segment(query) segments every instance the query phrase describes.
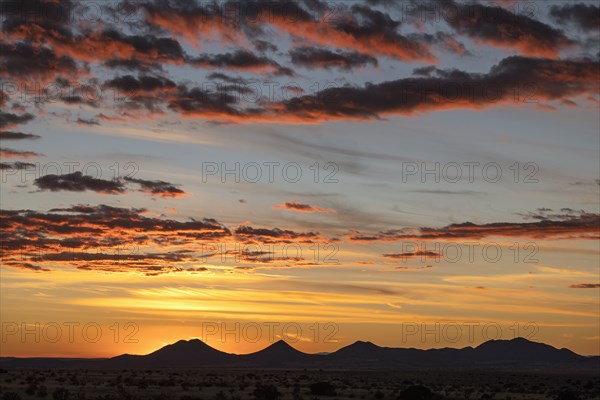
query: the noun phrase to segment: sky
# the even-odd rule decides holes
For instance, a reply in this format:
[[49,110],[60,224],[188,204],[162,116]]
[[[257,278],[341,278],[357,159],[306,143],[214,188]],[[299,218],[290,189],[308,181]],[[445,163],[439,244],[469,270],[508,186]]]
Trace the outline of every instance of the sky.
[[0,281],[0,356],[109,357],[124,353],[145,354],[181,339],[198,338],[223,351],[248,354],[281,339],[306,352],[329,352],[362,339],[384,346],[425,348],[476,346],[487,340],[523,337],[587,355],[600,355],[600,115],[600,11],[595,1],[342,1],[179,1],[175,0],[75,1],[2,1],[0,45],[1,266]]

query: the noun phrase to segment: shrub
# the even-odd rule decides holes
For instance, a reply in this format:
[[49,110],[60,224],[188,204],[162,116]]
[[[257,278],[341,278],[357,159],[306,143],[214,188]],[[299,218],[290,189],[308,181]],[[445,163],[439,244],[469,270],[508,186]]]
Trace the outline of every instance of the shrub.
[[52,395],[54,400],[65,400],[69,399],[69,390],[63,387],[60,387],[55,389]]
[[311,392],[311,394],[319,396],[335,396],[335,388],[331,383],[327,382],[318,382],[311,384],[310,388]]
[[25,392],[27,395],[34,395],[36,392],[37,387],[34,383],[30,383],[26,389]]
[[556,400],[580,400],[580,396],[574,391],[570,389],[567,389],[560,391],[556,397]]
[[281,394],[278,390],[274,385],[266,385],[258,384],[253,392],[256,400],[278,400],[281,398]]
[[42,385],[38,387],[37,396],[40,397],[46,397],[48,393],[47,388],[45,385]]
[[422,385],[413,385],[401,391],[399,395],[398,400],[433,400],[434,396],[433,392],[428,388]]

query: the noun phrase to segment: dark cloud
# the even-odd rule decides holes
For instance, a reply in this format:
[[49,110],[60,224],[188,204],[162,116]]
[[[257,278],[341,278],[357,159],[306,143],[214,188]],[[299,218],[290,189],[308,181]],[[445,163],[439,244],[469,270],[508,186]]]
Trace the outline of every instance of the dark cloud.
[[147,180],[125,177],[124,179],[125,181],[135,183],[140,185],[142,190],[143,191],[149,194],[156,195],[163,197],[181,197],[185,196],[185,192],[174,185],[168,182],[158,180],[150,181],[152,180]]
[[189,88],[181,84],[169,99],[169,108],[187,115],[233,122],[275,121],[281,123],[316,122],[331,120],[377,119],[384,115],[407,114],[447,109],[480,109],[496,105],[514,104],[519,105],[531,103],[541,105],[546,101],[559,101],[565,98],[596,93],[600,62],[586,58],[560,60],[512,56],[502,60],[487,73],[471,73],[455,69],[447,70],[430,67],[414,72],[426,75],[373,84],[368,83],[364,86],[331,86],[311,95],[303,95],[279,102],[269,102],[265,99],[241,102],[241,96],[235,94],[235,88],[220,88],[217,83],[214,88]]
[[162,29],[171,31],[190,39],[199,37],[210,34],[212,30],[217,30],[223,34],[227,34],[227,30],[232,30],[233,26],[229,25],[226,30],[226,22],[223,16],[221,3],[215,2],[203,2],[195,1],[185,2],[174,0],[151,0],[149,1],[142,1],[135,3],[144,14],[148,24]]
[[316,95],[297,97],[283,103],[282,118],[295,116],[302,120],[353,119],[363,119],[378,118],[380,114],[406,114],[437,109],[460,108],[479,108],[494,104],[536,102],[547,100],[555,100],[570,96],[597,92],[600,63],[596,60],[585,59],[571,60],[556,60],[514,56],[503,59],[499,64],[492,67],[488,74],[469,73],[457,70],[423,70],[428,73],[435,71],[438,76],[434,77],[407,78],[359,87],[349,86],[327,88]]
[[357,67],[364,67],[369,65],[378,66],[377,59],[369,55],[356,52],[344,52],[340,51],[336,52],[324,48],[304,47],[296,48],[290,51],[291,60],[293,64],[303,66],[311,69],[316,68],[336,68],[344,70],[350,70]]
[[556,210],[548,208],[539,208],[534,211],[526,213],[519,213],[515,214],[522,217],[527,220],[531,219],[543,221],[560,220],[567,221],[587,213],[583,210],[579,209],[579,210],[568,208],[561,208],[560,210]]
[[[21,42],[5,45],[10,57],[4,69],[18,70],[22,64],[26,73],[31,74],[37,73],[43,76],[44,68],[49,68],[47,72],[52,72],[52,76],[58,73],[77,72],[77,65],[76,60],[82,63],[97,62],[109,62],[108,67],[119,67],[150,66],[158,63],[181,64],[185,62],[186,55],[178,41],[170,37],[158,37],[148,33],[144,35],[128,35],[110,27],[102,31],[84,30],[80,33],[75,33],[69,29],[64,35],[54,31],[41,28],[35,29],[30,26],[22,32],[14,35],[15,40],[23,36],[33,41],[44,43],[44,47],[35,48],[28,44]],[[32,55],[40,60],[40,66],[28,64],[27,61]],[[37,51],[41,54],[31,54]]]
[[9,33],[17,32],[28,29],[36,30],[40,29],[48,31],[53,31],[62,36],[67,36],[71,33],[69,27],[73,21],[74,13],[74,4],[69,2],[59,2],[40,0],[21,0],[17,1],[7,0],[3,0],[0,5],[2,11],[3,23],[3,31]]
[[307,204],[303,204],[298,202],[287,202],[273,206],[273,209],[278,209],[287,210],[306,213],[330,213],[332,214],[337,212],[332,209],[327,209]]
[[262,40],[254,40],[253,43],[257,51],[261,52],[265,52],[270,51],[274,52],[278,50],[277,46],[270,42],[269,42]]
[[562,24],[569,22],[574,23],[582,30],[600,30],[600,9],[599,5],[578,3],[578,4],[551,5],[550,12],[551,17],[556,21]]
[[22,162],[16,161],[18,162],[10,163],[3,163],[5,162],[0,163],[0,170],[18,170],[31,169],[36,167],[36,165],[31,163]]
[[20,132],[8,131],[0,131],[0,140],[31,140],[38,139],[41,137],[38,135]]
[[457,40],[454,35],[441,31],[439,31],[434,34],[420,32],[407,35],[409,38],[417,42],[427,43],[428,45],[437,47],[438,48],[449,53],[465,56],[472,56],[472,53],[466,49],[465,45]]
[[179,42],[171,37],[158,37],[150,35],[134,35],[128,36],[113,30],[103,32],[103,39],[108,39],[111,41],[116,41],[129,44],[139,53],[150,56],[153,61],[167,61],[184,62],[185,54]]
[[[76,23],[88,16],[92,18],[97,16],[89,10],[82,10],[79,4],[71,2],[53,2],[42,0],[12,1],[3,1],[3,31],[6,40],[13,40],[1,53],[8,52],[9,56],[3,68],[14,72],[14,76],[37,74],[51,76],[66,72],[75,73],[85,67],[86,62],[101,62],[110,68],[121,68],[143,70],[159,67],[159,63],[181,64],[185,63],[185,54],[179,42],[170,35],[163,37],[154,36],[154,31],[140,21],[135,22],[127,21],[127,8],[134,8],[130,2],[115,2],[98,5],[101,18],[88,21],[93,23]],[[127,22],[132,31],[139,30],[144,34],[124,34],[120,22]],[[42,44],[35,49],[31,43]],[[35,58],[36,63],[27,62]],[[78,66],[75,60],[80,62]]]
[[100,125],[99,121],[95,119],[89,119],[79,118],[75,121],[77,124],[84,125],[92,126],[95,125]]
[[414,69],[413,71],[413,75],[424,76],[430,76],[438,69],[434,66],[427,66],[425,67],[419,67]]
[[474,3],[458,3],[452,0],[444,0],[437,2],[421,3],[422,12],[435,11],[441,8],[449,15],[444,19],[457,33],[466,35],[472,38],[503,49],[510,50],[517,49],[521,54],[526,55],[550,57],[556,57],[560,51],[575,44],[563,32],[533,18],[525,13],[515,13],[499,6]]
[[34,184],[41,190],[60,191],[75,191],[79,192],[88,190],[100,193],[106,193],[115,194],[124,193],[128,190],[124,183],[131,183],[139,185],[142,192],[163,197],[183,197],[186,193],[175,185],[168,182],[157,180],[148,180],[126,177],[109,180],[97,178],[87,175],[83,175],[81,172],[77,171],[73,173],[61,175],[45,175],[34,180]]
[[199,88],[190,88],[180,85],[177,92],[169,102],[168,108],[183,114],[195,115],[199,115],[207,117],[244,118],[250,114],[260,114],[263,110],[257,110],[253,112],[250,110],[243,110],[237,107],[239,102],[239,98],[229,93],[223,92],[206,90]]
[[195,65],[210,68],[217,68],[252,71],[259,72],[274,72],[279,75],[286,75],[290,76],[294,73],[288,68],[283,67],[275,61],[264,56],[259,56],[247,50],[237,50],[234,52],[211,55],[205,54],[195,57],[190,57],[188,62]]
[[[310,38],[322,44],[326,44],[329,40],[331,45],[336,45],[340,47],[351,48],[361,52],[373,55],[378,54],[390,56],[409,61],[434,61],[435,57],[430,52],[426,43],[403,35],[397,32],[401,22],[393,19],[387,14],[363,5],[356,4],[352,6],[349,14],[331,21],[331,29],[325,29],[320,33],[324,35],[321,41],[314,37]],[[326,36],[329,30],[333,31],[330,37]]]
[[578,181],[569,184],[579,186],[600,186],[600,179],[594,179],[596,180],[586,182]]
[[594,283],[583,283],[581,284],[573,284],[569,286],[570,288],[581,289],[596,289],[600,288],[600,284]]
[[[537,101],[554,100],[573,105],[567,97],[597,92],[598,62],[592,59],[554,60],[561,50],[573,44],[562,32],[524,13],[516,14],[504,8],[491,5],[456,3],[451,0],[418,3],[424,13],[431,7],[446,7],[457,11],[445,19],[455,32],[435,32],[399,33],[406,27],[391,11],[394,7],[382,11],[367,4],[332,4],[311,0],[302,1],[186,2],[175,0],[145,0],[128,4],[139,12],[139,19],[125,32],[116,21],[108,20],[96,25],[76,24],[62,18],[46,18],[55,14],[71,16],[72,12],[67,5],[51,5],[43,1],[27,0],[21,5],[10,5],[3,27],[6,34],[0,44],[4,57],[1,64],[6,75],[45,75],[60,80],[62,74],[73,74],[91,71],[87,63],[97,63],[107,68],[140,72],[140,76],[127,75],[109,79],[104,87],[123,91],[128,101],[117,106],[133,111],[145,109],[153,113],[164,113],[163,106],[187,115],[204,117],[218,123],[246,121],[316,122],[333,119],[359,119],[378,118],[385,114],[402,114],[446,108],[480,108],[489,104],[510,101],[524,86],[533,85]],[[234,85],[246,83],[242,78],[230,77],[220,72],[208,75],[232,85],[221,88],[216,92],[176,83],[167,78],[156,76],[165,64],[294,76],[294,71],[264,53],[278,51],[271,42],[274,30],[290,34],[294,47],[289,54],[294,65],[349,70],[356,67],[377,65],[377,56],[384,55],[404,60],[435,63],[437,59],[430,51],[439,48],[459,54],[470,54],[464,45],[458,41],[456,32],[489,44],[545,58],[510,57],[503,60],[486,74],[427,67],[415,70],[416,77],[359,86],[329,87],[315,96],[305,96],[269,104],[263,97],[243,107],[232,93],[251,94],[252,89]],[[221,45],[238,49],[220,54],[188,55],[175,36],[179,35],[198,43],[214,39]],[[583,16],[581,4],[552,7],[552,13],[571,19]],[[66,103],[98,105],[78,95],[63,99]],[[12,114],[2,113],[0,128],[16,122],[3,122]],[[31,21],[31,15],[44,10],[49,13]],[[118,12],[114,5],[104,5],[103,10]],[[233,18],[227,10],[239,11]]]
[[417,257],[426,258],[437,258],[441,257],[441,254],[436,252],[430,251],[416,251],[412,252],[392,253],[387,254],[383,254],[384,257],[395,259],[400,259],[404,260],[405,259]]
[[34,115],[27,113],[19,115],[11,113],[0,111],[0,129],[13,127],[19,124],[22,124],[30,121],[34,119]]
[[[151,233],[172,233],[174,240],[183,233],[210,233],[206,238],[230,236],[230,231],[213,219],[195,220],[184,222],[143,216],[145,209],[125,208],[114,207],[105,205],[92,206],[86,205],[78,205],[73,207],[52,209],[45,213],[31,210],[3,210],[1,214],[3,221],[3,228],[8,231],[19,232],[23,235],[29,235],[38,231],[46,235],[65,235],[65,239],[69,239],[71,244],[93,244],[97,246],[103,243],[110,244],[101,236],[94,236],[103,234],[107,237],[111,237],[112,230],[122,230],[135,232],[140,244],[153,238],[147,235]],[[118,238],[112,243],[121,244],[129,242],[127,237]],[[80,234],[88,234],[92,236],[76,237]],[[156,235],[155,239],[160,241],[160,237]]]
[[76,62],[72,57],[66,56],[57,56],[54,50],[44,47],[31,45],[23,42],[11,43],[0,42],[0,53],[2,57],[0,61],[0,75],[13,80],[20,78],[23,83],[27,83],[27,79],[33,78],[37,80],[48,81],[62,74],[72,76],[78,72],[78,67]]
[[298,40],[323,46],[334,46],[372,55],[386,55],[401,59],[434,61],[435,57],[430,53],[427,45],[397,33],[401,22],[393,19],[387,14],[363,5],[356,4],[349,8],[341,4],[313,1],[291,1],[287,0],[275,1],[251,0],[242,2],[232,1],[212,3],[196,2],[184,4],[178,1],[155,0],[140,3],[149,23],[167,31],[173,32],[189,40],[198,42],[200,37],[209,37],[217,35],[226,43],[235,43],[244,40],[252,41],[259,52],[274,51],[267,39],[270,26],[288,33]]
[[320,237],[318,232],[296,232],[289,230],[285,230],[278,228],[268,229],[270,228],[256,228],[249,226],[239,226],[234,230],[234,234],[238,237],[250,241],[257,241],[265,243],[280,242],[286,242],[299,239],[302,240],[318,240]]
[[170,79],[158,76],[150,76],[144,75],[137,77],[130,75],[126,75],[106,81],[103,85],[104,88],[110,88],[114,90],[117,95],[129,108],[138,107],[143,107],[153,112],[159,112],[160,106],[164,103],[164,98],[171,92],[175,92],[177,87],[175,83]]
[[237,76],[238,77],[233,77],[223,73],[217,72],[215,72],[208,75],[207,74],[207,79],[212,80],[219,80],[230,83],[241,84],[246,84],[250,82],[250,81],[241,77]]
[[131,75],[126,75],[109,80],[104,83],[104,86],[107,87],[120,90],[128,96],[135,96],[136,93],[143,92],[151,92],[166,89],[175,89],[176,85],[174,82],[166,78],[154,76],[140,76],[136,78]]
[[108,180],[97,178],[87,175],[83,175],[79,170],[70,174],[58,175],[52,174],[43,176],[35,179],[34,183],[40,190],[61,191],[73,191],[80,192],[88,190],[103,193],[115,194],[124,192],[125,188],[122,182],[118,180]]
[[29,263],[19,262],[6,262],[5,265],[10,266],[8,267],[37,272],[50,272],[51,270],[40,266]]
[[105,66],[111,69],[120,69],[132,71],[148,72],[153,71],[158,71],[162,70],[161,64],[152,62],[145,61],[133,58],[124,59],[122,58],[114,58],[116,59],[111,59],[103,63]]
[[141,35],[128,35],[111,28],[100,32],[86,32],[82,35],[73,37],[67,41],[61,40],[49,40],[52,44],[61,48],[66,52],[79,59],[87,61],[135,60],[139,63],[149,64],[158,63],[181,64],[185,62],[186,55],[179,42],[171,37],[158,37],[151,34]]
[[591,213],[580,213],[578,214],[566,214],[553,219],[546,219],[536,222],[521,222],[509,223],[505,222],[484,224],[475,224],[470,222],[449,225],[441,228],[432,228],[428,227],[397,229],[382,231],[372,235],[367,235],[355,232],[350,236],[350,240],[367,242],[377,241],[424,240],[444,240],[479,239],[496,236],[503,237],[518,237],[538,239],[600,239],[600,215]]

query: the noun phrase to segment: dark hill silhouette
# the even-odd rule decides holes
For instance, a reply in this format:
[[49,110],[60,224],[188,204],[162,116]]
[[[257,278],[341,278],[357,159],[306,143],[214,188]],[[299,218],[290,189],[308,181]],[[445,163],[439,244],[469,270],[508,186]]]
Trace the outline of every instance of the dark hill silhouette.
[[339,364],[343,364],[349,366],[355,366],[362,365],[366,367],[373,368],[381,364],[388,364],[391,362],[394,366],[403,356],[403,349],[398,349],[381,347],[376,345],[371,342],[357,341],[330,354],[327,358],[326,363]]
[[568,349],[557,349],[547,344],[530,341],[521,337],[510,340],[491,340],[483,343],[475,348],[475,358],[481,362],[489,361],[500,362],[512,362],[516,361],[521,362],[545,364],[546,363],[567,363],[580,361],[582,357]]
[[105,361],[105,365],[127,368],[186,368],[208,366],[216,366],[232,362],[235,356],[215,349],[198,339],[193,339],[188,341],[184,340],[165,346],[145,356],[127,354],[111,358]]
[[342,348],[337,351],[338,354],[351,355],[359,356],[362,355],[379,353],[385,348],[376,345],[369,341],[357,341],[352,344],[348,346]]
[[241,365],[271,367],[293,367],[297,365],[305,365],[310,364],[315,357],[320,357],[322,356],[304,353],[294,348],[283,340],[279,340],[266,348],[257,352],[240,356],[239,364]]
[[330,355],[329,360],[337,364],[356,365],[360,365],[370,368],[381,368],[385,366],[407,369],[416,368],[427,368],[437,365],[439,366],[464,365],[474,349],[470,347],[459,349],[445,348],[424,350],[412,348],[397,348],[381,347],[369,342],[358,341],[350,345],[342,348]]
[[558,349],[547,344],[534,342],[521,338],[510,340],[493,340],[483,343],[475,348],[467,347],[461,349],[447,348],[423,350],[411,348],[397,348],[381,347],[369,342],[358,341],[328,354],[307,354],[298,350],[281,340],[255,353],[240,355],[224,353],[196,339],[187,341],[182,340],[166,346],[146,355],[132,355],[126,354],[108,359],[20,358],[6,357],[0,359],[0,368],[113,368],[124,369],[131,368],[148,369],[171,368],[212,368],[217,367],[258,368],[322,368],[362,370],[366,369],[439,370],[454,369],[470,370],[474,369],[535,370],[555,371],[562,368],[572,371],[584,371],[596,372],[600,371],[600,358],[581,356],[567,349]]

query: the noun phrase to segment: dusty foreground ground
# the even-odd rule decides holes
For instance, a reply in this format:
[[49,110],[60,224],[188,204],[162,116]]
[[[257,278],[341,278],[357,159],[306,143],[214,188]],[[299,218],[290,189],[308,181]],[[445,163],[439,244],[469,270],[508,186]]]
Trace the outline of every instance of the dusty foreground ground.
[[189,370],[139,371],[45,370],[0,370],[0,400],[17,399],[129,399],[156,400],[161,399],[192,400],[314,400],[318,399],[389,400],[460,399],[559,399],[563,400],[588,399],[600,399],[600,378],[588,375],[547,374],[448,372],[346,372],[303,370],[245,370]]

